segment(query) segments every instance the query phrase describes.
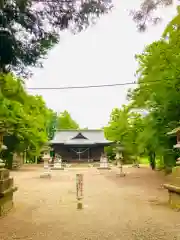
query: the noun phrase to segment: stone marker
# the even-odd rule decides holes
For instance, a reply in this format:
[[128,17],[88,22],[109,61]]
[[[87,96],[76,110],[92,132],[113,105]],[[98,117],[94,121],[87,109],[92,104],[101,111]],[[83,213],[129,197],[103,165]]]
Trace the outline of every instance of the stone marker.
[[82,209],[83,207],[83,202],[82,204],[83,196],[83,174],[76,174],[76,189],[77,205],[77,209]]
[[0,216],[3,216],[7,214],[13,207],[13,194],[16,190],[17,192],[17,187],[14,187],[13,182],[13,178],[9,176],[9,170],[4,168],[5,165],[1,159],[0,160]]
[[108,166],[108,160],[106,155],[104,154],[102,154],[100,160],[100,167],[97,168],[100,169],[104,170],[104,169],[108,170],[112,169]]
[[180,167],[178,166],[179,167],[175,167],[172,169],[172,173],[170,179],[170,183],[166,184],[164,184],[164,189],[165,187],[168,191],[169,195],[169,203],[172,208],[175,208],[180,210]]

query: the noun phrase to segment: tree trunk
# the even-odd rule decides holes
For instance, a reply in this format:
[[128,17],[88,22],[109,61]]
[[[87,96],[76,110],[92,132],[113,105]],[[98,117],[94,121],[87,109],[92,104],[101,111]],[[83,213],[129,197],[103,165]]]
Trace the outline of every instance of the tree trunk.
[[153,171],[154,170],[156,169],[156,156],[155,152],[151,151],[149,153],[149,159],[150,165]]

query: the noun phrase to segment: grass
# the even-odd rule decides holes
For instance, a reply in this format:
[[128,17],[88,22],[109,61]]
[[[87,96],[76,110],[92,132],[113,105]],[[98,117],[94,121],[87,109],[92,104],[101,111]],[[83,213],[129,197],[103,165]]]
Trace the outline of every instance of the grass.
[[[164,165],[163,164],[162,159],[158,157],[157,159],[156,157],[156,168],[158,169],[162,169]],[[149,165],[149,162],[148,157],[141,157],[139,160],[139,162],[140,164]]]
[[139,159],[139,163],[142,164],[149,165],[149,162],[148,157],[142,157]]

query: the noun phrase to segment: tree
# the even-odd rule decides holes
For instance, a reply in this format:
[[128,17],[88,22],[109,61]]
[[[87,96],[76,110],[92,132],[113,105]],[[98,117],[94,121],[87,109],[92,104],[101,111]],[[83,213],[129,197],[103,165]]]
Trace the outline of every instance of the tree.
[[[178,14],[167,26],[160,40],[152,43],[145,48],[142,54],[135,56],[139,64],[139,68],[137,72],[138,76],[138,87],[131,93],[129,95],[135,107],[143,108],[149,110],[148,124],[147,129],[149,128],[148,132],[153,132],[154,137],[148,137],[146,133],[146,140],[149,151],[152,149],[161,152],[165,159],[168,157],[164,156],[168,154],[168,149],[172,149],[172,141],[167,136],[167,132],[179,125],[180,107],[179,109],[180,101],[180,97],[179,93],[180,87],[180,83],[179,79],[180,73],[180,58],[179,54],[180,44],[180,24],[179,7],[178,10]],[[172,164],[174,164],[174,158],[175,154],[172,150]]]
[[14,71],[21,76],[26,76],[29,72],[28,66],[42,66],[42,62],[40,60],[45,57],[49,49],[59,42],[60,31],[71,27],[74,33],[81,31],[86,28],[101,15],[108,12],[112,6],[108,0],[99,0],[81,1],[80,6],[78,1],[74,0],[67,1],[59,0],[50,1],[22,0],[14,0],[12,1],[0,1],[0,27],[1,25],[0,34],[0,72],[6,73],[10,71]]
[[[143,120],[140,114],[131,111],[131,105],[127,105],[129,106],[124,106],[120,109],[113,109],[111,114],[109,123],[108,124],[104,129],[105,134],[106,138],[112,141],[119,142],[121,143],[125,150],[125,152],[128,156],[132,155],[135,157],[135,161],[136,161],[141,149],[139,145],[139,135],[143,130]],[[110,149],[107,150],[110,152]]]
[[[124,146],[129,155],[137,156],[141,154],[148,154],[150,164],[153,170],[156,166],[156,155],[163,156],[164,166],[168,172],[175,163],[175,161],[177,154],[173,149],[174,139],[167,137],[167,133],[178,126],[180,121],[180,97],[179,93],[180,89],[180,83],[179,79],[180,73],[180,57],[179,53],[180,47],[180,6],[177,9],[177,14],[167,26],[162,36],[159,41],[156,41],[145,47],[144,51],[140,54],[136,55],[136,60],[138,61],[139,65],[137,72],[138,80],[138,84],[136,89],[132,91],[129,91],[128,96],[130,103],[120,109],[113,109],[108,126],[104,128],[107,138],[114,141],[120,141]],[[137,113],[137,110],[146,110],[147,113],[144,117]]]
[[158,22],[162,19],[158,16],[154,16],[153,14],[156,10],[157,8],[161,6],[165,7],[171,5],[173,2],[173,0],[143,0],[139,10],[132,10],[131,13],[132,17],[133,15],[133,20],[136,22],[138,30],[142,32],[144,32],[146,29],[149,22],[155,24],[160,23]]
[[47,111],[47,124],[46,131],[48,136],[48,140],[52,140],[54,136],[57,129],[58,120],[57,113],[53,112],[53,110],[49,109]]
[[11,73],[2,77],[3,81],[2,82],[0,94],[0,135],[3,136],[4,144],[9,148],[2,154],[7,161],[8,167],[11,167],[12,161],[12,156],[14,152],[19,153],[27,151],[28,155],[33,156],[39,155],[42,147],[48,140],[48,138],[51,139],[54,131],[54,124],[52,127],[52,122],[55,115],[52,110],[48,109],[45,104],[44,100],[39,96],[34,96],[27,94],[22,85],[21,81],[15,78]]
[[79,129],[79,127],[78,123],[74,120],[72,118],[69,112],[65,110],[64,112],[60,113],[60,115],[58,117],[57,124],[57,128],[60,129]]

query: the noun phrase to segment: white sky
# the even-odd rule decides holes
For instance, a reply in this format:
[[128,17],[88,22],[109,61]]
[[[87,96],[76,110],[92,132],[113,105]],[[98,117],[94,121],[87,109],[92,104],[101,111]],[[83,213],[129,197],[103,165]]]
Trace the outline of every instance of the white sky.
[[[134,74],[137,68],[137,63],[135,62],[134,55],[142,50],[144,46],[159,38],[166,24],[176,13],[175,7],[170,7],[162,10],[161,14],[163,18],[163,22],[155,27],[150,27],[146,33],[138,33],[134,23],[128,14],[128,10],[134,8],[131,0],[121,0],[120,2],[111,13],[101,18],[96,26],[90,28],[84,32],[74,36],[68,33],[63,33],[60,43],[49,53],[48,58],[44,63],[44,68],[36,70],[34,76],[27,83],[26,87],[53,87],[72,86],[93,85],[131,82],[135,80]],[[70,112],[71,116],[79,123],[81,127],[95,128],[99,128],[107,124],[111,112],[114,107],[119,107],[127,102],[126,97],[127,91],[130,86],[115,87],[91,89],[57,90],[29,90],[30,93],[42,95],[48,106],[58,112],[66,110]],[[134,0],[134,6],[138,6],[139,0]]]

